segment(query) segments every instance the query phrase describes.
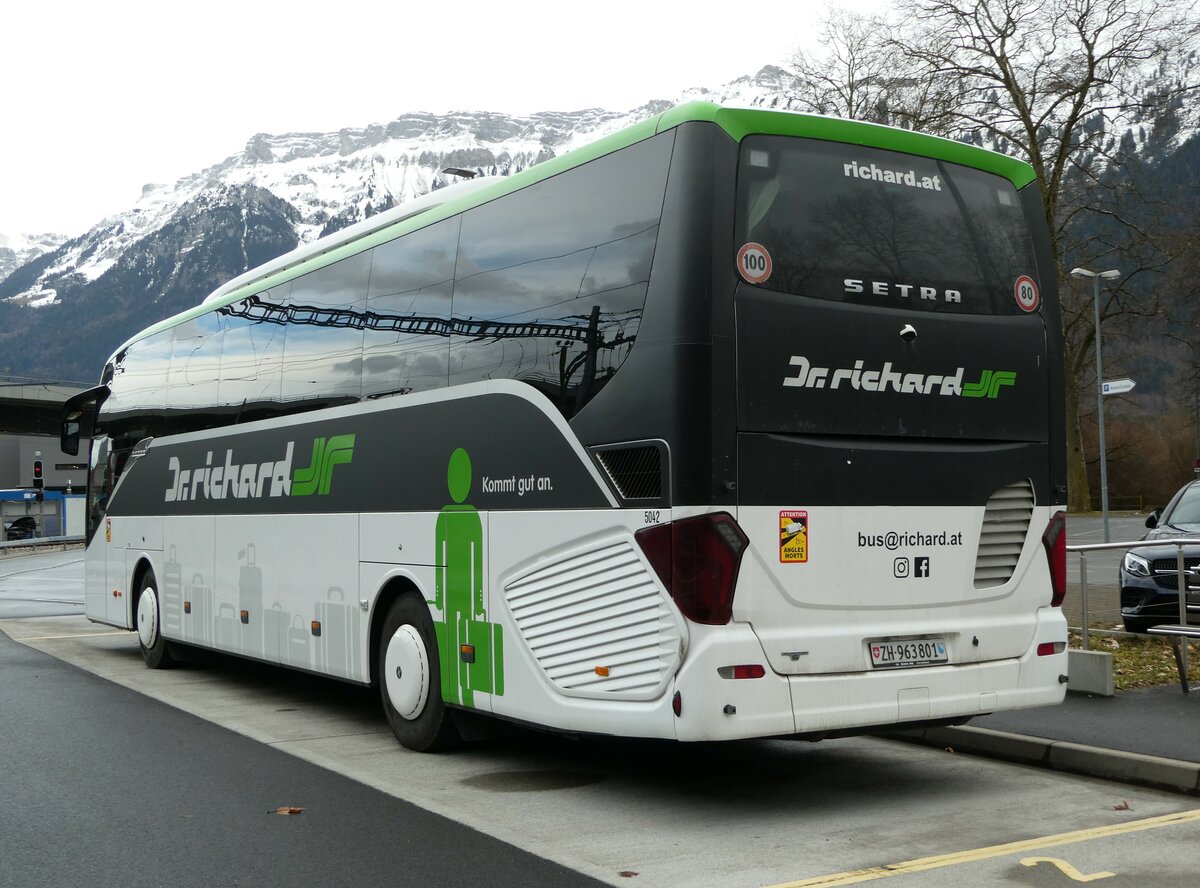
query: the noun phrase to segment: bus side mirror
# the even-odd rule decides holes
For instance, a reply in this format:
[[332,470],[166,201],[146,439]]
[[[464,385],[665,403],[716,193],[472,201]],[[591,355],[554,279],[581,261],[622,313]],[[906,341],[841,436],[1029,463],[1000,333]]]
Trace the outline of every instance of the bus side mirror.
[[[63,452],[73,456],[78,455],[81,435],[92,433],[96,413],[109,393],[107,386],[103,385],[79,393],[68,399],[63,406],[60,439],[60,447]],[[83,429],[85,419],[89,428]]]
[[65,453],[73,456],[78,455],[79,451],[81,426],[78,419],[65,419],[62,424],[62,429],[60,437],[60,449]]

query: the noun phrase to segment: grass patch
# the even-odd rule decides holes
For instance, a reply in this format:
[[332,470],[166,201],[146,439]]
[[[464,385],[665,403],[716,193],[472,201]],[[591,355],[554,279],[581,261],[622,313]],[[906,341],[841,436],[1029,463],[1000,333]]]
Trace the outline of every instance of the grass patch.
[[[1106,652],[1113,655],[1114,683],[1117,691],[1179,683],[1179,675],[1170,642],[1167,638],[1144,636],[1119,637],[1090,635],[1091,650]],[[1200,642],[1193,641],[1188,643],[1189,682],[1200,686]],[[1069,643],[1072,648],[1082,648],[1082,638],[1078,633],[1072,632]]]

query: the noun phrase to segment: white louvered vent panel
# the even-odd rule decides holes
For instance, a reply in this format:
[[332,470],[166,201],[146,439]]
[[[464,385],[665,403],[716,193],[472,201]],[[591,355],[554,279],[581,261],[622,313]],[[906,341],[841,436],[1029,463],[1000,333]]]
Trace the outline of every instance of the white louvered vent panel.
[[[677,665],[680,652],[680,630],[669,605],[630,542],[622,540],[542,566],[505,586],[505,596],[517,627],[542,669],[557,688],[570,695],[612,699],[646,699],[659,693]],[[596,667],[608,668],[608,676],[597,675]]]
[[[545,622],[553,622],[560,618],[562,608],[567,601],[578,600],[581,593],[589,593],[593,600],[603,593],[603,600],[592,606],[599,607],[617,600],[642,595],[643,576],[639,564],[636,571],[628,566],[618,569],[592,572],[577,578],[560,577],[561,585],[553,589],[541,590],[520,601],[519,605],[510,598],[510,604],[515,611],[519,607],[521,611],[522,623],[531,629]],[[583,613],[582,609],[575,612]]]
[[989,500],[985,509],[974,576],[974,587],[981,588],[1003,585],[1011,578],[1018,562],[1027,536],[1035,502],[1032,484],[1026,479],[999,489]]

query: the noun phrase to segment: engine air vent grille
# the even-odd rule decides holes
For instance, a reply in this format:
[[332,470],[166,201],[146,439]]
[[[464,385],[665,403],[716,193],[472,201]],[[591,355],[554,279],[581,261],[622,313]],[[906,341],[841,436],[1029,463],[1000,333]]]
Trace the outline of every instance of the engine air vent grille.
[[1010,580],[1016,568],[1027,537],[1035,501],[1032,481],[1025,479],[997,490],[988,501],[985,508],[974,576],[974,588],[985,588],[1004,585]]
[[682,636],[670,604],[629,540],[605,542],[545,565],[506,584],[504,594],[516,625],[531,653],[555,687],[565,695],[609,699],[634,700],[653,699],[660,695],[680,664]]
[[659,447],[652,444],[613,448],[599,451],[595,454],[624,499],[654,499],[662,496],[662,461]]

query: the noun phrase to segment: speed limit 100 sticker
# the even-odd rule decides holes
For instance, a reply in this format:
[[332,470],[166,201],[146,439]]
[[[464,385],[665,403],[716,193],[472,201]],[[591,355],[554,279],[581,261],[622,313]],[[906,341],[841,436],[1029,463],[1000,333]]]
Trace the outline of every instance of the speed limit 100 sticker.
[[1033,312],[1038,308],[1040,301],[1039,291],[1037,285],[1032,278],[1026,275],[1021,275],[1014,284],[1014,296],[1019,307],[1026,312]]
[[768,251],[761,244],[750,242],[740,248],[737,255],[737,267],[740,274],[748,283],[757,284],[765,282],[770,276],[772,272],[772,260]]

